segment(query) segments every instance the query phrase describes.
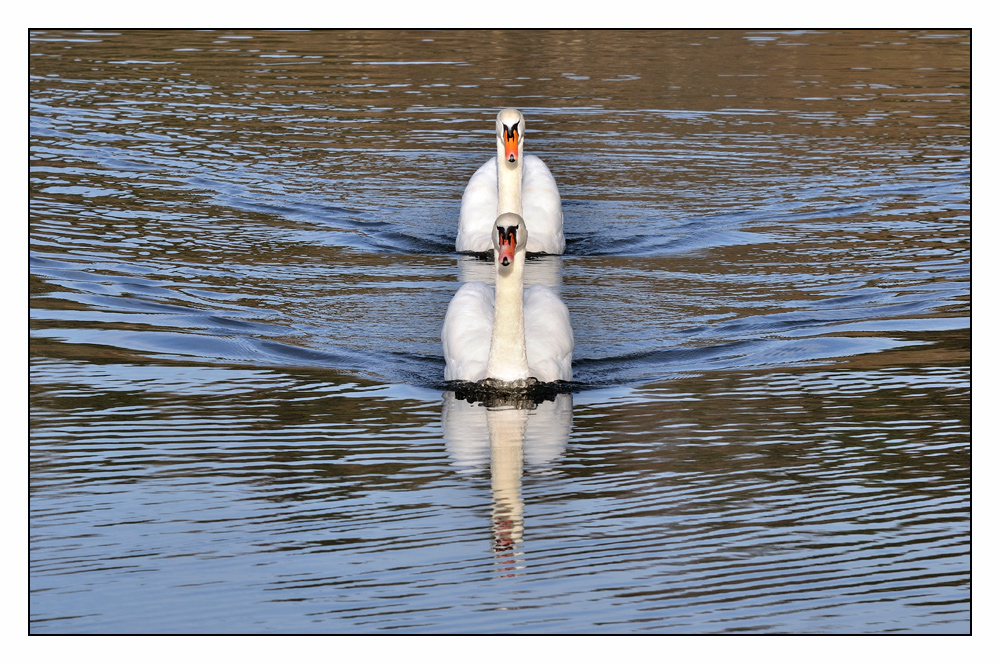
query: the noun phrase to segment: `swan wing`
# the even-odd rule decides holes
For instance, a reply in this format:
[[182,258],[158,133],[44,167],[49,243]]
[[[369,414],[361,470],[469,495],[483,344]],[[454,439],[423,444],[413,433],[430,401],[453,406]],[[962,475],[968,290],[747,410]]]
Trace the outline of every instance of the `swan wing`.
[[492,227],[497,215],[498,198],[497,183],[497,165],[495,157],[481,166],[472,177],[467,185],[462,197],[458,233],[456,239],[456,251],[484,252],[492,249]]
[[[555,180],[547,166],[541,159],[532,155],[526,155],[523,162],[522,200],[523,216],[529,232],[527,251],[554,254],[562,254],[565,249],[561,200]],[[492,218],[487,226],[487,231],[491,232]]]
[[526,289],[524,295],[524,314],[527,358],[531,375],[544,383],[559,380],[567,381],[572,380],[572,359],[574,344],[574,338],[567,307],[551,288],[538,284]]
[[[541,159],[532,155],[526,155],[523,163],[522,198],[523,216],[529,229],[527,251],[562,254],[565,249],[561,200],[555,180],[547,166]],[[491,231],[496,217],[498,200],[497,183],[497,163],[495,157],[482,165],[470,179],[462,196],[456,251],[485,252],[492,249]]]
[[469,282],[462,285],[449,303],[442,330],[442,346],[446,364],[445,380],[477,381],[485,378],[490,347],[494,306],[494,289],[483,282]]

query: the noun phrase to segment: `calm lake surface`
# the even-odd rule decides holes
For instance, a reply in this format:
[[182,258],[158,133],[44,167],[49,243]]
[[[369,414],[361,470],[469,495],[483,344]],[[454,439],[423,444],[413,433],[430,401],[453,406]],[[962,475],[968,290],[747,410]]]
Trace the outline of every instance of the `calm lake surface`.
[[[530,32],[515,50],[506,32],[36,32],[29,38],[30,629],[31,633],[968,633],[971,629],[971,35],[966,32]],[[440,332],[447,304],[464,279],[491,280],[489,262],[453,250],[465,182],[495,151],[493,119],[507,105],[524,111],[526,153],[543,157],[560,185],[567,253],[530,259],[528,278],[555,286],[569,309],[576,337],[573,385],[541,402],[478,403],[444,384]]]

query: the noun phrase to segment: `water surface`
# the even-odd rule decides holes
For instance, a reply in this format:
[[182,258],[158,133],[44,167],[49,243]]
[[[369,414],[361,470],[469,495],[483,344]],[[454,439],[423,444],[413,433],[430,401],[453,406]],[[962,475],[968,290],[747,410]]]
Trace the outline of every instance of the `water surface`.
[[[971,115],[970,34],[958,31],[762,32],[533,32],[525,54],[512,55],[504,32],[36,31],[29,38],[30,628],[31,633],[214,632],[442,633],[966,633],[970,631]],[[528,278],[555,286],[570,310],[576,338],[573,385],[541,401],[471,402],[444,382],[439,332],[448,302],[462,280],[489,279],[489,263],[453,251],[463,184],[493,152],[493,117],[502,106],[520,107],[526,118],[525,150],[546,160],[561,187],[567,254],[532,258]]]

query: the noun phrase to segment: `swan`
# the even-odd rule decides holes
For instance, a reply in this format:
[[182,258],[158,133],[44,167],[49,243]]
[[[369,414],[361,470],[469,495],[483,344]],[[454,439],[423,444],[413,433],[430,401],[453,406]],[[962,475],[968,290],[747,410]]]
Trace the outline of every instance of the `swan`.
[[491,226],[497,216],[506,212],[512,212],[521,216],[531,225],[532,233],[526,248],[531,253],[563,254],[565,248],[561,201],[556,183],[549,169],[541,159],[523,154],[525,122],[520,111],[509,108],[499,112],[496,119],[497,155],[481,166],[471,178],[462,196],[458,233],[456,240],[456,251],[485,252],[491,248]]
[[522,216],[512,213],[502,213],[492,225],[492,244],[494,251],[495,284],[493,288],[482,282],[467,282],[458,290],[449,304],[442,329],[442,344],[446,363],[445,379],[449,381],[478,381],[492,379],[507,387],[525,387],[534,379],[541,382],[572,380],[572,357],[574,341],[568,309],[551,288],[536,283],[525,290],[523,280],[526,249],[530,241],[526,223]]

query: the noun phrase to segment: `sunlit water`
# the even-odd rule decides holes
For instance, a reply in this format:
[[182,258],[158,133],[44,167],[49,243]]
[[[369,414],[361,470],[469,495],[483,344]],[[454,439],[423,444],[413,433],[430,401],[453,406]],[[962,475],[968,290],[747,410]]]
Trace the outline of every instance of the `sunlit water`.
[[[534,32],[515,56],[502,33],[426,32],[36,32],[30,40],[30,630],[35,633],[97,632],[962,633],[970,631],[970,250],[970,35],[962,32]],[[490,263],[453,252],[464,182],[493,152],[493,117],[504,106],[520,107],[527,121],[525,152],[543,157],[559,183],[565,215],[567,254],[530,259],[528,278],[555,286],[570,309],[576,339],[573,385],[541,402],[478,402],[444,384],[439,332],[447,304],[462,280],[490,278]]]

